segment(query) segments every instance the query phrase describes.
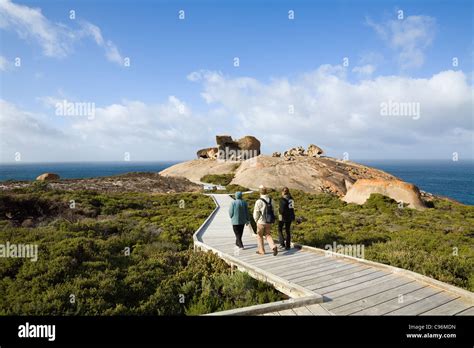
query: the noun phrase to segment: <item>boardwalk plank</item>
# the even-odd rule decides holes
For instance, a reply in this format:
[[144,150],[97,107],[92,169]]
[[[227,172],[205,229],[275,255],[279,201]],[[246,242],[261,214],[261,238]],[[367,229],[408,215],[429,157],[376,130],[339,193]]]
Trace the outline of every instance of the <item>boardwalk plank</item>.
[[347,296],[347,294],[352,293],[356,291],[364,289],[368,289],[374,286],[376,286],[387,281],[394,279],[397,276],[391,274],[378,278],[374,279],[358,284],[347,287],[324,294],[327,298],[333,299],[344,296]]
[[290,265],[293,265],[293,267],[300,267],[309,263],[311,263],[312,257],[308,257],[310,258],[296,259],[294,261],[290,258],[286,258],[281,261],[265,263],[261,263],[260,266],[261,268],[266,270],[277,271],[277,270],[286,268]]
[[447,303],[456,299],[458,297],[450,296],[447,292],[443,291],[432,296],[427,297],[421,300],[411,304],[403,307],[397,310],[385,314],[387,315],[417,315],[426,311],[437,307]]
[[331,267],[327,266],[318,270],[316,270],[306,275],[294,278],[292,278],[292,281],[297,282],[304,286],[311,284],[313,284],[316,279],[319,281],[321,278],[330,279],[335,276],[339,275],[339,273],[343,271],[350,272],[351,274],[369,268],[368,266],[363,265],[351,264],[347,265],[343,264],[339,264]]
[[442,292],[442,290],[436,289],[429,287],[425,287],[403,295],[402,302],[398,297],[388,301],[381,303],[376,306],[352,313],[352,315],[383,315],[409,305],[416,302],[428,297]]
[[319,304],[312,304],[305,307],[310,311],[310,312],[317,316],[320,315],[328,316],[332,314],[324,308]]
[[314,282],[314,279],[317,279],[321,277],[327,277],[331,275],[336,274],[342,270],[350,269],[354,272],[359,271],[365,268],[369,268],[367,266],[354,264],[355,265],[337,265],[330,267],[328,266],[320,269],[313,273],[313,275],[304,277],[304,279],[300,278],[293,279],[293,281],[297,281],[304,286],[308,286],[306,285]]
[[295,313],[299,316],[309,316],[314,314],[309,310],[309,309],[304,306],[300,307],[298,307],[292,308]]
[[[369,281],[372,280],[387,276],[388,274],[387,272],[379,271],[375,271],[350,280],[332,285],[321,288],[316,289],[315,292],[324,295],[328,293],[333,292],[338,290],[352,287],[360,284],[364,284]],[[311,288],[314,286],[309,286],[307,288]]]
[[[370,294],[370,290],[376,289],[380,286],[375,286],[369,289],[365,289],[337,298],[333,302],[323,303],[324,307],[338,315],[348,315],[372,307],[377,306],[378,304],[386,302],[390,300],[397,299],[399,295],[404,295],[427,286],[413,281],[412,282],[375,294]],[[359,294],[354,297],[364,296],[363,292],[368,292],[368,296],[363,297],[355,301],[351,301],[354,299],[353,294]],[[392,281],[388,281],[389,286],[391,286]],[[380,285],[383,289],[383,284]]]
[[472,307],[468,309],[458,313],[455,315],[460,315],[464,316],[468,315],[470,316],[474,316],[474,307]]
[[349,293],[346,296],[340,297],[324,304],[325,308],[331,309],[342,306],[357,302],[358,301],[364,299],[364,303],[368,301],[365,299],[376,295],[383,296],[382,294],[388,291],[397,289],[404,285],[412,283],[417,283],[414,280],[403,277],[398,277],[394,275],[388,278],[383,282],[378,284],[368,289],[363,289]]
[[332,285],[337,285],[341,283],[346,284],[351,281],[356,280],[362,277],[379,271],[372,268],[367,267],[342,277],[338,277],[334,276],[334,277],[330,279],[325,281],[320,281],[322,280],[316,278],[312,284],[308,284],[309,287],[313,284],[317,285],[311,290],[317,291],[324,290],[329,287],[330,289]]
[[291,309],[286,309],[288,310],[284,310],[277,312],[282,316],[296,316],[297,314]]
[[419,315],[454,315],[459,313],[471,307],[471,305],[461,299],[456,299],[458,300],[451,301],[442,305],[422,313]]
[[300,268],[293,268],[291,272],[289,271],[282,274],[288,277],[288,279],[291,279],[300,277],[302,273],[306,273],[306,275],[310,272],[332,264],[332,260],[326,259],[328,260],[322,260],[319,262],[313,262],[310,264]]

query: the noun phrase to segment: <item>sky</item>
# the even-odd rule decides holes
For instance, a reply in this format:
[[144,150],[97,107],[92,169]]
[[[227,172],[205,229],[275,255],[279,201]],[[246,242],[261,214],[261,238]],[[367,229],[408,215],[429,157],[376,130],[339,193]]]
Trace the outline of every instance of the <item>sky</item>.
[[211,1],[207,0],[177,1],[88,0],[78,1],[20,1],[0,0],[0,162],[120,161],[126,159],[136,161],[182,160],[194,158],[198,149],[215,145],[215,134],[227,134],[237,138],[250,134],[261,140],[263,152],[269,154],[296,146],[318,145],[331,157],[351,159],[452,159],[474,159],[473,104],[473,65],[474,53],[472,1],[390,1],[328,1]]

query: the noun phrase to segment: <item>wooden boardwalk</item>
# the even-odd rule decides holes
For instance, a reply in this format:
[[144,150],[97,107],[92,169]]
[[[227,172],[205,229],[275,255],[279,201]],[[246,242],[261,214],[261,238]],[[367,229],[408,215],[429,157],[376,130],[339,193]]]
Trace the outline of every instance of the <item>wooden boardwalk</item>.
[[[271,305],[259,314],[272,315],[474,315],[474,294],[470,292],[412,272],[374,262],[327,253],[320,249],[305,247],[280,252],[274,257],[266,243],[266,255],[256,255],[257,246],[256,239],[250,229],[245,229],[243,240],[246,249],[240,250],[235,247],[235,239],[228,214],[228,209],[232,199],[228,194],[212,194],[216,204],[216,209],[196,233],[194,237],[195,249],[210,250],[216,253],[227,262],[238,269],[249,273],[253,277],[273,284],[275,288],[295,299],[301,298],[305,300],[304,304],[287,304],[284,310],[272,310]],[[230,314],[246,314],[244,310],[230,311]]]

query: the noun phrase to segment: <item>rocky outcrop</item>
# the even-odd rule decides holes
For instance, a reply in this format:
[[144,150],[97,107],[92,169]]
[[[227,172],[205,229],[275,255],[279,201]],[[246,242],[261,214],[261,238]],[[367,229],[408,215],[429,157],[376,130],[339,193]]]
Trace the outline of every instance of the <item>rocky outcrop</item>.
[[197,151],[197,157],[207,159],[216,159],[236,161],[240,161],[258,156],[260,152],[261,143],[258,139],[252,136],[245,136],[242,138],[234,141],[231,136],[225,135],[216,135],[216,141],[217,147],[205,148]]
[[[420,195],[420,191],[413,185],[404,182],[386,172],[349,161],[344,161],[324,156],[324,150],[311,143],[306,150],[301,146],[291,148],[283,153],[275,152],[270,156],[260,155],[260,141],[254,137],[247,136],[236,141],[227,135],[217,135],[216,139],[218,154],[217,159],[212,159],[215,155],[215,148],[208,148],[198,151],[198,156],[205,159],[190,161],[178,164],[163,170],[160,174],[173,177],[184,177],[195,183],[200,183],[200,178],[209,174],[233,174],[234,178],[231,183],[252,189],[257,189],[261,185],[277,189],[286,187],[312,193],[328,193],[343,197],[346,202],[364,203],[372,193],[379,193],[403,202],[416,209],[421,209],[424,205]],[[239,151],[254,151],[255,155],[247,159],[239,155]],[[226,155],[221,157],[224,150]],[[229,159],[238,161],[228,161]]]
[[420,190],[414,185],[400,180],[392,179],[390,180],[378,178],[376,179],[358,179],[347,192],[343,199],[345,202],[350,203],[363,204],[374,192],[391,198],[398,202],[402,202],[408,204],[408,207],[416,209],[423,209],[425,206],[421,197]]
[[305,156],[305,150],[302,146],[298,146],[290,149],[284,152],[284,157]]
[[60,179],[60,177],[58,174],[50,173],[44,173],[42,174],[35,179],[38,181],[56,181]]
[[232,182],[231,183],[254,189],[258,188],[260,184],[271,188],[280,188],[285,186],[291,189],[298,189],[306,192],[317,193],[325,192],[337,195],[342,197],[347,192],[347,187],[360,178],[377,178],[396,179],[389,174],[382,171],[350,162],[344,162],[330,158],[321,158],[302,156],[288,157],[292,159],[264,156],[261,155],[256,158],[249,161],[244,161],[236,171]]
[[255,157],[260,154],[260,141],[256,138],[252,136],[246,136],[238,140],[234,141],[231,136],[224,135],[216,136],[216,141],[218,150],[218,154],[217,158],[221,160],[241,161]]
[[238,140],[237,139],[238,148],[241,150],[248,151],[254,154],[252,157],[258,156],[261,152],[260,151],[261,145],[260,141],[256,138],[252,136],[244,136],[244,137]]
[[195,183],[200,183],[201,178],[206,175],[216,174],[216,175],[233,173],[240,164],[237,162],[213,160],[209,159],[202,159],[198,160],[193,160],[179,163],[160,172],[161,175],[168,177],[184,177]]
[[211,147],[209,148],[205,148],[198,151],[197,152],[197,157],[200,158],[206,159],[207,158],[212,159],[216,159],[218,154],[218,148],[216,147]]
[[311,143],[306,151],[302,146],[295,147],[288,150],[284,152],[284,157],[301,157],[305,156],[312,157],[320,157],[324,152],[321,148]]
[[307,156],[312,157],[320,157],[324,152],[321,148],[313,144],[310,144],[306,152]]
[[235,143],[231,136],[225,135],[216,135],[216,142],[218,147],[233,146],[235,146]]
[[261,155],[255,158],[240,162],[232,162],[209,160],[194,160],[178,164],[163,170],[160,174],[167,176],[183,176],[194,182],[199,182],[201,177],[208,174],[223,174],[234,173],[234,178],[231,184],[236,184],[256,190],[261,185],[272,188],[280,188],[285,186],[291,189],[298,189],[306,192],[317,193],[325,192],[334,194],[341,197],[345,195],[348,187],[361,178],[373,178],[396,179],[389,174],[382,171],[347,161],[345,162],[330,158],[321,158],[304,156],[296,157],[273,157]]

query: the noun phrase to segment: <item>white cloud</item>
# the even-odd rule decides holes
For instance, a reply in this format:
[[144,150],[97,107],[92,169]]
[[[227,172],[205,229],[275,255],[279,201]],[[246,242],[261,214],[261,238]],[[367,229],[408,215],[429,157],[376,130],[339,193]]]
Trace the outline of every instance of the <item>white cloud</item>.
[[[427,78],[415,78],[395,76],[380,76],[353,82],[346,77],[347,70],[341,66],[324,66],[291,79],[281,78],[263,81],[247,77],[230,78],[222,73],[203,70],[190,74],[189,78],[202,86],[202,96],[208,104],[207,112],[197,113],[179,98],[172,96],[160,104],[148,104],[141,101],[124,101],[104,106],[96,105],[94,118],[54,116],[54,105],[65,96],[37,98],[50,109],[46,115],[28,112],[2,100],[0,122],[2,159],[11,159],[12,154],[19,149],[32,161],[92,160],[122,160],[124,152],[130,152],[132,160],[161,160],[193,158],[197,149],[213,145],[215,134],[231,134],[234,138],[249,134],[261,139],[264,153],[286,150],[290,146],[318,144],[331,156],[340,157],[347,151],[351,158],[450,158],[453,152],[458,152],[461,158],[473,157],[473,88],[462,71],[444,71]],[[381,116],[381,104],[391,102],[419,102],[421,113],[419,118],[403,116]],[[290,104],[295,110],[290,114]]]
[[398,53],[398,61],[402,69],[415,68],[421,67],[424,63],[425,57],[424,52],[431,44],[435,36],[436,30],[436,22],[435,18],[428,16],[409,16],[403,19],[390,20],[383,23],[377,24],[367,17],[366,23],[373,28],[380,37],[394,50]]
[[16,4],[8,0],[0,0],[0,28],[5,29],[10,29],[16,32],[21,39],[35,42],[41,46],[44,55],[50,57],[63,58],[71,54],[75,42],[85,37],[91,37],[98,46],[102,47],[108,60],[123,66],[123,61],[118,49],[114,43],[110,41],[105,41],[99,27],[86,21],[79,21],[80,29],[73,29],[61,23],[53,23],[45,17],[40,9]]
[[43,156],[54,153],[54,149],[67,144],[67,139],[62,132],[47,122],[42,115],[32,113],[24,110],[0,98],[0,158],[4,161],[13,161],[16,152],[19,152],[24,160],[34,161]]
[[15,152],[21,152],[25,161],[118,160],[122,160],[125,152],[130,152],[132,160],[161,160],[184,159],[194,157],[197,149],[212,144],[215,131],[210,126],[212,121],[206,116],[195,114],[183,101],[171,95],[163,104],[149,104],[139,101],[126,101],[101,107],[96,106],[94,117],[80,116],[55,116],[55,104],[64,100],[54,97],[45,97],[37,98],[48,110],[47,114],[32,113],[4,100],[0,100],[0,157],[2,161],[12,161]]
[[[282,78],[265,83],[251,78],[229,78],[218,72],[202,71],[192,74],[194,80],[203,83],[204,89],[202,96],[212,106],[226,110],[229,127],[262,138],[266,151],[283,150],[288,146],[316,143],[330,150],[335,155],[347,152],[357,156],[404,157],[426,156],[439,158],[442,151],[456,151],[449,148],[450,144],[460,152],[472,152],[472,138],[473,134],[472,113],[473,89],[467,82],[466,75],[460,71],[444,71],[427,78],[418,79],[398,76],[382,76],[353,83],[348,81],[341,66],[322,66],[316,70],[300,76],[292,81]],[[381,104],[390,102],[419,103],[421,113],[419,118],[408,116],[381,116]],[[289,104],[294,106],[294,114],[289,114]],[[455,142],[452,134],[458,134],[459,138]]]
[[4,56],[0,56],[0,71],[6,71],[8,67],[8,61]]
[[71,32],[63,26],[52,23],[45,18],[39,8],[31,8],[27,6],[14,4],[9,0],[0,0],[0,28],[4,29],[9,28],[13,29],[23,40],[33,40],[39,43],[43,49],[43,53],[47,56],[65,57],[71,49]]
[[114,43],[111,40],[105,41],[102,35],[101,29],[97,26],[91,23],[84,21],[80,22],[82,29],[79,34],[86,36],[91,36],[94,40],[98,46],[104,48],[106,56],[109,61],[114,62],[120,65],[123,65],[123,59],[118,49]]
[[96,115],[93,121],[83,119],[73,125],[73,129],[79,133],[81,137],[91,139],[103,146],[118,144],[125,144],[132,145],[137,142],[149,142],[164,146],[174,145],[178,148],[182,146],[198,144],[202,140],[202,134],[196,130],[201,129],[205,123],[200,117],[193,115],[191,111],[184,103],[174,96],[170,96],[165,104],[148,105],[140,101],[125,101],[119,104],[114,104],[101,108],[96,108]]
[[372,75],[376,69],[376,67],[370,64],[368,64],[361,66],[357,66],[352,69],[352,72],[356,73],[359,77],[366,77]]

